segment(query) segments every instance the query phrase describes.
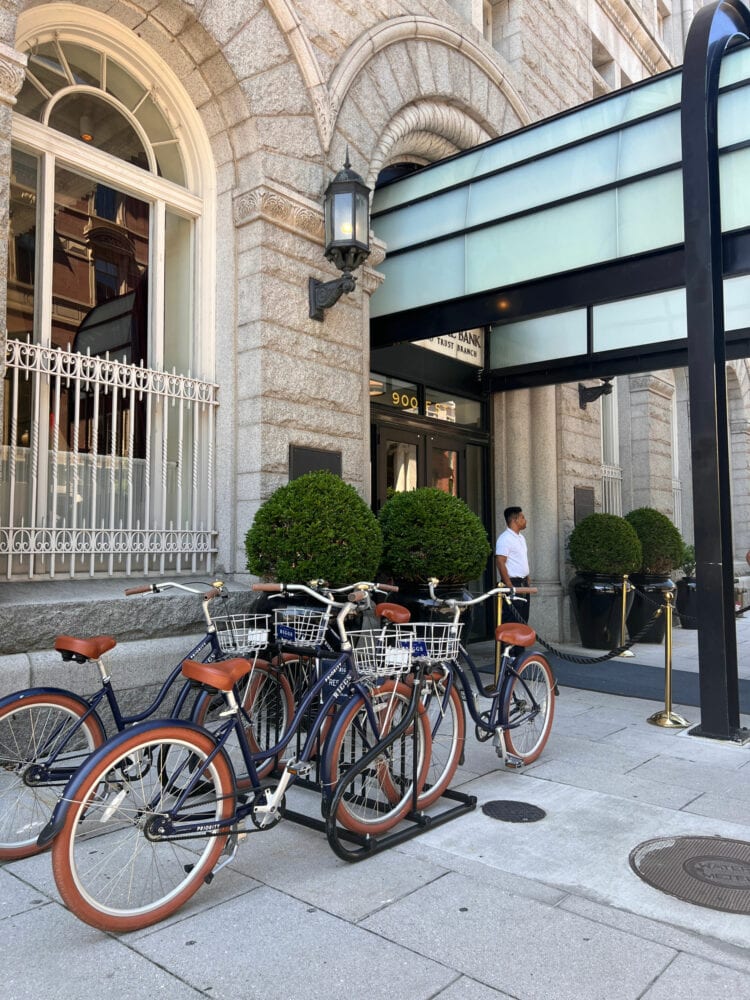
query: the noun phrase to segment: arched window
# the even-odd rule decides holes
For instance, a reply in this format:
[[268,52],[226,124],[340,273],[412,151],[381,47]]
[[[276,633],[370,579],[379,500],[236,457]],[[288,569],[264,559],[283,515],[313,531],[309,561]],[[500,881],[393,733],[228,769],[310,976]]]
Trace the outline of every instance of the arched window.
[[[200,121],[177,79],[132,31],[104,16],[67,3],[32,9],[21,17],[16,46],[28,56],[26,77],[13,112],[7,322],[9,341],[3,455],[13,481],[0,499],[0,532],[9,531],[9,549],[29,545],[17,535],[20,526],[34,525],[47,532],[33,561],[32,575],[51,573],[58,555],[70,555],[71,572],[79,571],[90,555],[87,571],[110,573],[132,569],[131,555],[146,546],[144,569],[150,559],[173,568],[198,545],[204,553],[213,500],[198,477],[198,463],[212,453],[213,419],[201,422],[196,401],[214,408],[211,297],[203,289],[209,274],[213,180],[210,151]],[[36,345],[23,349],[12,340]]]

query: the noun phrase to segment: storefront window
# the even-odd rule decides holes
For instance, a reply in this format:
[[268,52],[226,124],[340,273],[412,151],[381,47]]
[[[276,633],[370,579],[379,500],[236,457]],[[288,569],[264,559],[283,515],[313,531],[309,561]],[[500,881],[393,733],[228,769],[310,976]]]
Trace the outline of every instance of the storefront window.
[[425,415],[435,419],[466,426],[481,427],[481,403],[477,400],[473,400],[443,392],[437,389],[427,388],[425,394]]
[[372,402],[391,407],[404,413],[419,414],[420,410],[418,388],[416,384],[387,376],[371,374],[370,379],[370,398]]

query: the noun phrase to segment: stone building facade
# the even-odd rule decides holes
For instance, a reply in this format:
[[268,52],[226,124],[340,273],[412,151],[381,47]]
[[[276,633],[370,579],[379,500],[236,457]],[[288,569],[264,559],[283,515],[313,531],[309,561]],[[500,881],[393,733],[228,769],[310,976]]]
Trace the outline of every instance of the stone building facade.
[[[308,278],[329,280],[337,274],[323,257],[322,192],[346,158],[372,189],[394,164],[425,165],[681,63],[684,40],[698,0],[363,0],[89,0],[47,2],[0,2],[0,222],[6,231],[18,178],[10,142],[39,167],[37,189],[21,194],[51,219],[46,229],[37,215],[33,323],[5,333],[48,345],[59,297],[54,220],[63,183],[45,171],[46,156],[55,154],[57,167],[104,182],[110,157],[114,188],[154,209],[145,365],[215,386],[207,432],[212,476],[209,500],[215,569],[233,580],[246,580],[244,536],[260,503],[289,478],[290,445],[340,453],[342,476],[370,499],[371,475],[369,307],[382,279],[377,267],[389,249],[377,236],[354,293],[345,296],[317,322],[308,315]],[[506,503],[520,502],[528,512],[539,629],[554,639],[568,637],[566,541],[574,521],[574,486],[591,486],[596,509],[603,508],[601,404],[580,409],[576,385],[557,385],[494,396],[488,428],[493,534]],[[656,372],[618,379],[614,420],[623,511],[648,503],[674,517],[691,538],[685,373]],[[106,103],[127,121],[146,151],[143,192],[119,146],[81,145],[62,100]],[[732,390],[738,554],[750,546],[746,525],[750,387],[745,363],[734,363]],[[64,577],[147,575],[160,570],[156,550],[150,566],[122,559],[124,541],[111,560],[71,562],[69,546],[51,573],[48,552],[30,573],[28,561],[3,573],[45,579]],[[0,289],[17,288],[22,240],[0,245]],[[189,447],[203,432],[194,429],[183,454],[182,429],[175,467],[189,466]],[[10,440],[12,380],[5,379],[6,448]],[[178,473],[181,510],[192,487]],[[183,560],[174,570],[191,570],[189,542]],[[133,408],[114,436],[136,421]],[[94,69],[89,52],[107,55]],[[140,111],[143,101],[154,103],[148,118]],[[179,147],[179,165],[164,151]],[[65,447],[79,455],[69,432]]]

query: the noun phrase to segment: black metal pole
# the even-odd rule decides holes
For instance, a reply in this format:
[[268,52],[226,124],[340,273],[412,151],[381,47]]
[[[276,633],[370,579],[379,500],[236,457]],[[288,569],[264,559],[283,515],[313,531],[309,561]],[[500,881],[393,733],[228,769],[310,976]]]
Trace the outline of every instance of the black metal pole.
[[697,587],[699,607],[698,641],[701,724],[693,733],[714,738],[744,740],[750,733],[740,728],[732,536],[723,289],[723,267],[717,129],[720,61],[731,42],[750,38],[750,11],[741,0],[720,0],[699,10],[694,19],[687,39],[683,69],[681,119],[688,361]]

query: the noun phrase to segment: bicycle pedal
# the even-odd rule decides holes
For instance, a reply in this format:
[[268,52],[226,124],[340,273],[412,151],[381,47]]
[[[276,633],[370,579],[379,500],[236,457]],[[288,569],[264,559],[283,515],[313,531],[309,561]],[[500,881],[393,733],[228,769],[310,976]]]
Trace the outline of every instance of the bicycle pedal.
[[523,768],[523,761],[518,757],[512,754],[506,752],[504,762],[506,767],[510,769],[519,769]]

